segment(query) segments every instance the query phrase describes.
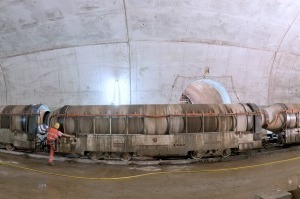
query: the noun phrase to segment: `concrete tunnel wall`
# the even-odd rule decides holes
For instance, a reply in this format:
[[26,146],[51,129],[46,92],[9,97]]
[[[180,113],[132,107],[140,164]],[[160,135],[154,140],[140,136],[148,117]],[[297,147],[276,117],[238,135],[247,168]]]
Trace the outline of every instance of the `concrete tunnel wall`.
[[0,104],[21,104],[42,103],[56,107],[68,104],[110,104],[114,103],[129,104],[178,103],[182,92],[189,83],[206,78],[218,82],[227,90],[232,102],[250,102],[264,105],[279,102],[299,102],[300,47],[300,2],[291,0],[222,1],[210,0],[155,0],[151,1],[139,0],[105,0],[99,1],[61,0],[25,0],[5,0],[0,2]]

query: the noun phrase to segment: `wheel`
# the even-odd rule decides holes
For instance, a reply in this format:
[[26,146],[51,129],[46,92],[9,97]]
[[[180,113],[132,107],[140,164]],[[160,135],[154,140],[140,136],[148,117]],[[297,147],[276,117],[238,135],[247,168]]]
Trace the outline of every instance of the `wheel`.
[[224,149],[221,156],[224,157],[229,157],[231,154],[231,149]]
[[11,144],[7,144],[6,146],[6,150],[10,151],[14,151],[15,149],[15,147]]
[[203,151],[199,150],[195,151],[190,151],[189,154],[190,158],[195,159],[201,159],[204,155],[205,153]]
[[91,152],[88,154],[90,159],[94,160],[98,160],[102,157],[103,153],[101,152]]
[[122,161],[130,161],[132,158],[132,154],[127,152],[126,153],[122,153],[120,157]]

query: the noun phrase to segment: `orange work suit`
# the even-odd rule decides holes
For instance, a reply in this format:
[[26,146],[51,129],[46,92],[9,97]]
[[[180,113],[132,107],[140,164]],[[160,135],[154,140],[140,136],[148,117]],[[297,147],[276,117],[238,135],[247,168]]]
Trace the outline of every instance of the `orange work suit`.
[[55,144],[55,140],[59,137],[60,137],[64,134],[63,133],[54,128],[48,128],[47,133],[48,131],[47,136],[47,145],[49,145],[50,149],[50,151],[48,163],[51,164],[53,163],[54,157]]

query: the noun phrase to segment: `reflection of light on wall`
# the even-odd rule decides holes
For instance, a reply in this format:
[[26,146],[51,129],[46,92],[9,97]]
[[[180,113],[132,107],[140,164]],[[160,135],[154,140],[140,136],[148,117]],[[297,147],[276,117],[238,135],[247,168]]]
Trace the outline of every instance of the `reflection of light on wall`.
[[120,103],[120,96],[121,98],[120,93],[120,87],[119,80],[115,80],[114,88],[114,92],[113,103],[115,105],[119,105]]
[[105,94],[104,92],[105,98],[105,104],[117,105],[124,104],[129,104],[129,85],[128,81],[127,81],[123,79],[111,79],[107,81],[106,85]]

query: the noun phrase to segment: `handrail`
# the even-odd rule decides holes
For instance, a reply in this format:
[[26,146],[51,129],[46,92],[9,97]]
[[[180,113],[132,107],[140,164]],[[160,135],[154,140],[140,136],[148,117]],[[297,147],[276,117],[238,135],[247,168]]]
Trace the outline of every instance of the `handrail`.
[[130,117],[139,117],[158,118],[163,118],[172,116],[173,117],[187,117],[185,116],[192,117],[201,117],[210,116],[215,117],[222,116],[220,117],[227,116],[236,116],[243,115],[250,116],[259,115],[262,113],[260,112],[254,112],[234,113],[213,113],[209,112],[211,113],[195,113],[175,114],[157,115],[137,114],[60,114],[52,115],[52,117],[125,117],[123,118]]

